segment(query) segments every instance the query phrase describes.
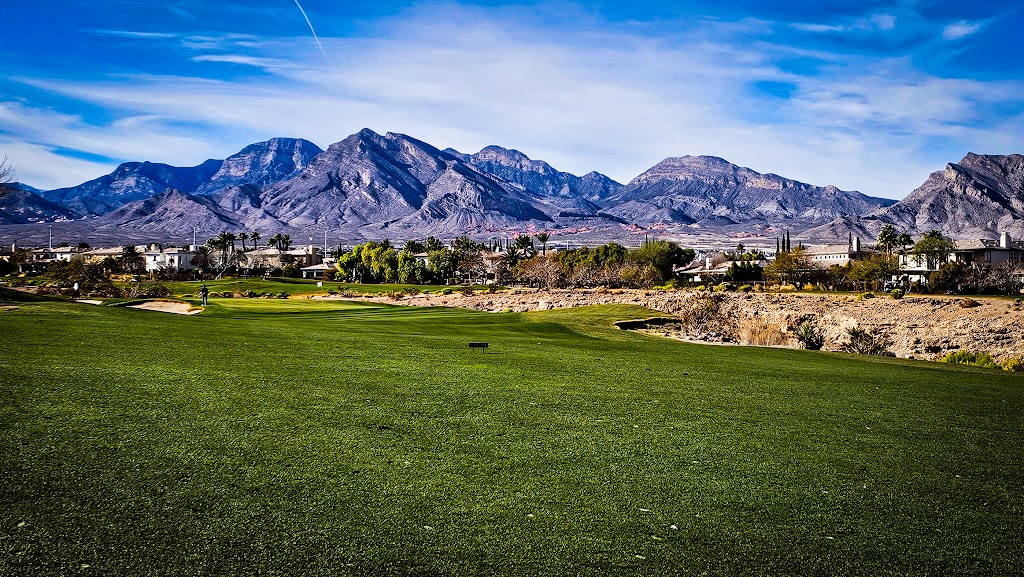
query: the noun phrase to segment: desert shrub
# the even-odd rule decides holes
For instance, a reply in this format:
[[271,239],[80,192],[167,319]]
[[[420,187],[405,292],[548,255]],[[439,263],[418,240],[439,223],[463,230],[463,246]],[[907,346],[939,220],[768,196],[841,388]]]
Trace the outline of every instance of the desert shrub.
[[949,353],[941,359],[941,362],[952,364],[957,364],[975,366],[987,368],[1000,368],[988,353],[982,352],[977,352],[964,349]]
[[753,286],[748,284],[744,284],[744,285],[739,286],[737,290],[740,292],[747,293],[751,292],[753,290]]
[[729,291],[734,290],[734,286],[728,283],[724,282],[713,287],[713,292],[725,292]]
[[848,341],[841,345],[842,350],[852,353],[879,356],[894,356],[888,351],[891,341],[887,335],[881,334],[876,335],[860,327],[847,327],[847,333]]
[[969,298],[959,299],[958,303],[961,308],[971,308],[979,306],[979,303],[973,299]]
[[472,296],[475,294],[473,289],[471,286],[467,285],[460,289],[461,294],[465,296]]
[[1024,372],[1024,357],[1019,356],[1006,359],[1002,364],[1002,370],[1009,372]]
[[452,290],[448,288],[446,288],[441,291],[442,296],[443,295],[450,295],[452,294]]
[[780,285],[776,288],[780,291],[796,291],[797,289],[795,285],[791,284],[783,284],[785,285]]
[[768,323],[760,319],[750,319],[743,324],[739,329],[738,336],[741,343],[749,345],[762,346],[772,346],[789,344],[789,340],[779,327]]
[[280,292],[277,294],[277,298],[280,299],[287,299],[289,295],[285,292]]
[[894,289],[888,293],[890,297],[895,300],[903,299],[905,292],[900,289]]
[[804,321],[798,328],[795,335],[799,343],[807,350],[820,350],[824,344],[824,337],[812,323]]
[[399,300],[404,297],[404,291],[399,290],[388,291],[387,295],[390,299],[395,300]]
[[862,301],[868,299],[875,298],[875,295],[871,292],[865,292],[857,295],[856,300],[858,301]]

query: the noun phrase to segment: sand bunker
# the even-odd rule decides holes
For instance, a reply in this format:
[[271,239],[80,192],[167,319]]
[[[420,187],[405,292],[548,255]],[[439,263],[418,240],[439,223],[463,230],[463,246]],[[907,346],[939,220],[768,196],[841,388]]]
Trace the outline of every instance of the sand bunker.
[[181,302],[161,301],[149,301],[136,305],[131,305],[126,308],[133,308],[168,313],[187,315],[199,314],[203,310],[200,308],[193,308],[190,304]]

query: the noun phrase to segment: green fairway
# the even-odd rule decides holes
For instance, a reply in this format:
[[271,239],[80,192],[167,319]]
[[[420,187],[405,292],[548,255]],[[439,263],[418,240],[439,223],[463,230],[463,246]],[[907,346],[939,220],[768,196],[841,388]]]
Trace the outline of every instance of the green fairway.
[[[656,314],[636,306],[604,306],[518,314],[297,299],[214,299],[205,313],[192,317],[62,302],[0,302],[0,329],[7,344],[0,368],[0,575],[609,575],[1008,575],[1024,573],[1024,410],[1024,380],[1019,375],[969,367],[781,349],[699,346],[615,330],[612,321]],[[490,343],[486,353],[467,349],[470,340]]]
[[[160,283],[169,288],[174,295],[197,294],[202,285],[206,285],[211,292],[224,292],[239,294],[251,291],[258,294],[265,293],[293,295],[312,294],[325,294],[329,291],[362,294],[382,294],[413,289],[423,292],[439,292],[446,289],[459,288],[436,285],[367,284],[333,282],[310,279],[275,278],[266,279],[258,278],[229,278],[205,281],[169,282]],[[323,286],[317,286],[319,282]]]

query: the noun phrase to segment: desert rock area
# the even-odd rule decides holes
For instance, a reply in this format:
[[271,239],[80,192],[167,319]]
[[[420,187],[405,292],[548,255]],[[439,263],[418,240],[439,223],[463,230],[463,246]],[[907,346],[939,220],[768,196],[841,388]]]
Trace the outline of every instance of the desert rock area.
[[650,323],[635,323],[627,327],[653,334],[692,341],[774,346],[799,346],[794,333],[799,324],[810,322],[825,335],[824,350],[839,351],[847,339],[846,328],[855,326],[889,339],[888,351],[895,356],[914,359],[938,360],[951,351],[966,350],[989,353],[997,360],[1024,355],[1024,308],[1018,299],[924,295],[892,299],[885,295],[865,299],[843,294],[774,293],[712,293],[700,291],[612,290],[567,290],[543,291],[515,289],[492,293],[460,294],[423,294],[399,297],[375,297],[371,300],[414,306],[449,306],[496,312],[509,311],[520,312],[601,304],[636,304],[663,312],[667,315]]

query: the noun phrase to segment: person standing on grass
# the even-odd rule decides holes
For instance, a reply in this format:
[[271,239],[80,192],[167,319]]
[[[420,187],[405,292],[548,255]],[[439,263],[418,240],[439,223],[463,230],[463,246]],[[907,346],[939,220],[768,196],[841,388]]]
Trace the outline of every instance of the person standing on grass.
[[205,284],[201,286],[199,293],[203,307],[207,305],[208,297],[209,292],[207,287]]
[[73,285],[73,298],[78,298],[80,295],[80,286],[78,282],[76,281]]

